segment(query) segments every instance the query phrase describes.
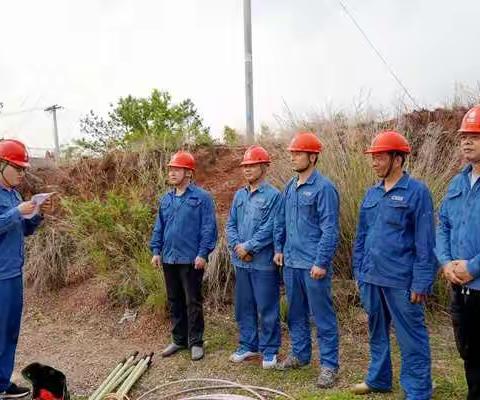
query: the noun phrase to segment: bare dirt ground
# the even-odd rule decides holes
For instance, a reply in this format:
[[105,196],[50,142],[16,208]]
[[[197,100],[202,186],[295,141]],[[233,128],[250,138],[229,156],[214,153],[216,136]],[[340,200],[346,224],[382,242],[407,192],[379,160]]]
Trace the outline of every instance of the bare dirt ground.
[[[112,309],[108,303],[107,288],[101,281],[92,279],[78,286],[63,289],[57,294],[40,298],[36,297],[30,289],[26,292],[24,319],[17,357],[17,373],[30,362],[36,361],[56,367],[67,375],[71,392],[78,396],[85,396],[91,393],[118,361],[131,352],[147,353],[153,351],[158,353],[169,340],[168,324],[151,314],[140,312],[136,321],[120,325],[119,321],[123,313],[122,309]],[[346,389],[353,383],[361,380],[368,363],[368,347],[365,332],[365,316],[360,310],[353,316],[342,317],[341,359],[342,364],[341,375],[336,391],[318,391],[314,384],[318,373],[317,360],[312,367],[286,374],[279,371],[265,371],[260,368],[260,360],[254,360],[244,365],[232,365],[227,358],[236,345],[236,328],[231,310],[215,311],[208,310],[206,336],[206,357],[202,362],[191,362],[187,351],[169,359],[155,358],[152,367],[137,386],[134,396],[163,383],[186,378],[220,378],[267,386],[285,391],[300,399],[350,399]],[[464,386],[460,363],[456,354],[448,321],[431,318],[434,375],[438,386],[436,399],[462,399]],[[399,356],[394,354],[395,374],[398,380]],[[283,356],[288,348],[286,331],[284,333]],[[392,399],[399,398],[398,383],[395,393],[384,398]]]
[[[119,325],[124,310],[109,305],[108,286],[99,278],[93,278],[74,286],[63,288],[57,293],[37,297],[31,289],[26,291],[24,319],[17,356],[17,373],[30,362],[37,361],[56,367],[67,375],[71,392],[78,396],[88,396],[119,361],[134,350],[141,353],[158,352],[170,341],[168,321],[140,310],[137,321]],[[368,344],[365,314],[353,305],[341,318],[341,372],[337,389],[329,391],[320,391],[314,386],[318,372],[318,359],[316,350],[312,367],[289,373],[261,370],[259,359],[239,366],[228,363],[228,357],[236,346],[236,326],[231,309],[208,310],[205,338],[206,358],[194,364],[186,351],[170,359],[155,357],[152,367],[143,378],[134,392],[133,397],[163,383],[184,378],[222,378],[280,389],[299,399],[352,399],[347,390],[352,383],[361,381],[368,364]],[[214,195],[220,219],[225,219],[236,190],[244,184],[239,164],[246,146],[230,148],[219,146],[212,149],[199,151],[196,155],[199,165],[196,181]],[[429,317],[431,332],[434,377],[437,387],[435,399],[465,399],[465,386],[461,363],[457,356],[449,321],[444,315],[436,314]],[[283,149],[273,148],[273,169],[288,177],[291,173]],[[399,368],[399,356],[395,346],[394,357],[396,384],[394,393],[374,398],[393,399],[401,398],[398,382]],[[66,173],[52,183],[40,174],[39,184],[44,185],[44,181],[68,189],[74,180]],[[336,293],[350,304],[351,290],[343,288]],[[284,329],[282,355],[288,351],[288,334]],[[105,182],[110,182],[107,172],[100,168],[101,176],[106,175]],[[109,186],[101,181],[98,185],[105,190]],[[58,176],[46,171],[45,176]],[[37,191],[47,190],[40,185]],[[75,186],[72,190],[83,191]]]

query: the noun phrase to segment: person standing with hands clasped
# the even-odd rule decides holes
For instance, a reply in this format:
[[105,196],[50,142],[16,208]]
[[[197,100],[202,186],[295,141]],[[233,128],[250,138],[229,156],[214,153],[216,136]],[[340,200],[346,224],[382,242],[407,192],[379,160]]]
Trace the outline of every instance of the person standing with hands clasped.
[[202,281],[209,254],[214,250],[217,239],[217,230],[214,201],[209,193],[195,185],[192,181],[195,164],[195,158],[187,151],[178,151],[171,159],[168,165],[168,179],[173,189],[161,198],[157,217],[153,232],[150,246],[153,253],[152,264],[158,268],[163,267],[169,304],[171,312],[173,341],[162,352],[162,357],[168,357],[187,347],[191,350],[191,359],[197,361],[204,357],[203,341],[204,325]]
[[464,362],[465,373],[468,386],[468,400],[480,400],[480,394],[480,179],[480,104],[468,111],[464,117],[459,131],[460,135],[460,148],[463,156],[467,163],[462,172],[453,178],[450,184],[446,195],[441,204],[439,215],[439,224],[437,228],[437,239],[436,254],[445,277],[452,284],[453,292],[451,307],[452,321],[458,350]]
[[281,340],[280,323],[279,288],[280,278],[279,273],[273,261],[273,225],[280,192],[269,184],[265,179],[270,159],[268,152],[262,146],[251,146],[245,153],[241,165],[247,186],[236,191],[226,227],[228,245],[232,255],[232,262],[235,268],[235,314],[239,329],[239,347],[230,357],[230,362],[239,363],[261,352],[263,358],[262,365],[264,369],[273,368],[277,365],[277,355]]

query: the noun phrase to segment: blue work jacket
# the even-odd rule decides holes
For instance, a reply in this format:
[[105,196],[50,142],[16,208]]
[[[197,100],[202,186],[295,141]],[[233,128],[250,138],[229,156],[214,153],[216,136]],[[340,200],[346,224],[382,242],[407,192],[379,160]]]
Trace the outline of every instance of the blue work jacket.
[[314,265],[325,268],[331,276],[331,265],[337,246],[339,238],[339,197],[336,189],[332,182],[315,170],[303,185],[298,186],[298,177],[293,177],[284,189],[275,222],[274,231],[274,241],[275,253],[284,253],[284,265],[294,268],[311,269]]
[[471,189],[470,176],[472,169],[472,165],[467,165],[461,173],[454,177],[450,184],[446,195],[442,202],[439,213],[439,223],[437,229],[437,242],[435,251],[439,262],[442,266],[453,260],[467,260],[467,268],[469,272],[475,279],[467,284],[466,286],[480,291],[480,181],[479,179]]
[[[237,191],[234,197],[226,227],[228,246],[231,253],[232,261],[233,265],[240,268],[251,268],[261,270],[272,270],[276,268],[273,262],[273,232],[274,220],[280,194],[278,190],[264,181],[253,193],[246,187]],[[235,246],[241,243],[247,252],[249,252],[253,257],[252,261],[246,262],[238,258],[234,250]]]
[[154,255],[162,255],[162,262],[168,264],[193,264],[197,255],[208,260],[208,255],[215,249],[217,238],[217,230],[214,201],[209,193],[193,184],[190,184],[181,196],[175,196],[175,189],[161,197],[158,213],[153,231],[150,247]]
[[424,183],[410,177],[408,173],[404,173],[402,177],[390,191],[385,192],[383,180],[368,190],[361,205],[353,256],[353,273],[357,280],[381,286],[408,290],[420,294],[430,293],[435,276],[437,263],[434,255],[435,237],[435,226],[433,204],[430,192]]
[[20,194],[14,189],[8,189],[0,185],[0,280],[8,279],[17,277],[21,275],[24,262],[24,236],[32,235],[43,219],[39,214],[28,220],[23,218],[17,207],[22,201]]

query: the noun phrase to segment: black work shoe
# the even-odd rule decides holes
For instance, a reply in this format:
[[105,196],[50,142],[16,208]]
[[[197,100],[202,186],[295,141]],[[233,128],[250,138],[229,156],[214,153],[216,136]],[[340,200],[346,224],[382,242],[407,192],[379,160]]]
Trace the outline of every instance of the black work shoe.
[[28,396],[31,392],[29,388],[21,387],[13,383],[12,382],[6,391],[0,392],[0,399],[13,399],[22,398]]

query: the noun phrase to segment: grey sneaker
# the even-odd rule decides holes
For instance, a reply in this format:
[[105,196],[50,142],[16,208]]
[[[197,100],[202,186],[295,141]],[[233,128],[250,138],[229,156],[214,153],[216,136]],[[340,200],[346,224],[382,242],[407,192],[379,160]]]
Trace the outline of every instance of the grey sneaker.
[[185,349],[186,347],[187,346],[178,345],[175,343],[171,343],[162,351],[161,356],[163,357],[167,357],[171,356],[181,350]]
[[330,368],[321,366],[320,374],[317,381],[317,386],[320,388],[330,388],[334,386],[337,378],[338,373],[338,369]]
[[203,358],[204,356],[204,351],[203,347],[199,346],[192,346],[191,351],[191,358],[193,361],[197,361]]
[[275,368],[278,370],[297,369],[305,366],[309,363],[302,362],[294,355],[293,354],[289,354],[284,360],[279,363],[276,364]]

